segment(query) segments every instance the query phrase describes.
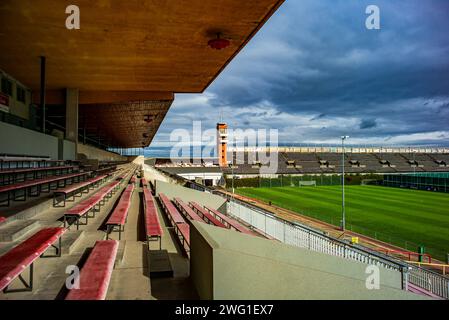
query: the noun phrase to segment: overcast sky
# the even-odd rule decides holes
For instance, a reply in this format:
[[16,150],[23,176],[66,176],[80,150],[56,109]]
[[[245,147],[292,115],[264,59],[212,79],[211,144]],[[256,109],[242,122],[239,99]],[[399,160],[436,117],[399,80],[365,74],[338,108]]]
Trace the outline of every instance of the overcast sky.
[[[340,135],[349,134],[349,143],[363,145],[449,145],[449,0],[286,0],[282,6],[207,90],[204,94],[186,95],[178,94],[151,146],[155,148],[170,145],[170,131],[180,128],[191,130],[193,121],[201,120],[204,129],[213,128],[223,113],[223,119],[232,128],[279,129],[279,144],[338,143]],[[365,28],[366,8],[370,3],[380,7],[381,30],[369,30]]]

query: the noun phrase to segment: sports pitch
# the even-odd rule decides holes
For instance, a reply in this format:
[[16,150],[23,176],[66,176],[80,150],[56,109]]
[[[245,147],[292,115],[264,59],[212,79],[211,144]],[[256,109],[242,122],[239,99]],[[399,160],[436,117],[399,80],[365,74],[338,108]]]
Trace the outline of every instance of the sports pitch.
[[[449,252],[449,194],[433,192],[375,186],[345,186],[346,198],[346,220],[348,229],[388,242],[404,247],[411,251],[417,251],[418,244],[426,246],[426,252],[432,254],[433,257],[445,260],[445,254]],[[317,187],[287,187],[265,188],[240,188],[235,191],[240,194],[265,201],[270,201],[275,205],[334,224],[339,226],[341,218],[341,186],[319,186]]]

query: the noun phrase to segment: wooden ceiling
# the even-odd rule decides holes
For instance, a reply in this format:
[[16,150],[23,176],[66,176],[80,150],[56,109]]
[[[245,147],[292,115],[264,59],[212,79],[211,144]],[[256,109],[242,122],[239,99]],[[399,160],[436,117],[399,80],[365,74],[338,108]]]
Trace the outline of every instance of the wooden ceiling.
[[[83,104],[83,97],[89,97],[85,102],[93,108],[100,108],[99,104],[120,102],[123,109],[120,115],[126,115],[127,108],[131,105],[123,102],[139,100],[160,102],[150,96],[171,95],[175,93],[202,93],[283,2],[283,0],[135,0],[76,0],[0,0],[0,68],[36,92],[39,88],[39,56],[45,56],[47,60],[47,99],[55,96],[65,88],[78,88],[80,92],[80,103]],[[80,9],[80,30],[69,30],[65,28],[66,7],[75,3]],[[225,50],[212,50],[207,43],[219,33],[231,43]],[[136,138],[137,134],[123,132]],[[119,140],[130,141],[126,138]]]
[[80,132],[84,132],[88,137],[94,137],[102,143],[111,147],[120,147],[137,148],[149,145],[153,137],[157,131],[173,100],[161,100],[159,101],[142,101],[108,104],[80,105],[79,114],[79,126]]

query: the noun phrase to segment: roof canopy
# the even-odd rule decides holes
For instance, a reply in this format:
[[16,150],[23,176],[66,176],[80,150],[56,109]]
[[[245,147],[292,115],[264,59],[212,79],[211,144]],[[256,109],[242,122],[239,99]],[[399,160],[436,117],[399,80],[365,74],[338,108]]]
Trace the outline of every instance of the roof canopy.
[[[80,9],[80,30],[68,30],[64,24],[68,14],[64,13],[71,1],[51,0],[2,0],[0,4],[0,41],[3,45],[0,51],[0,67],[36,92],[39,87],[39,56],[45,56],[47,60],[47,90],[48,103],[64,103],[60,90],[67,88],[78,88],[80,92],[80,105],[87,104],[101,112],[108,109],[103,104],[121,103],[125,115],[130,101],[161,101],[160,96],[168,97],[161,100],[171,101],[174,93],[199,93],[204,91],[207,87],[281,4],[283,0],[194,0],[166,1],[132,0],[125,1],[113,0],[92,1],[88,0],[79,0],[75,3]],[[230,41],[230,46],[222,51],[208,47],[208,41],[217,35]],[[131,139],[121,139],[124,147],[131,147]],[[126,134],[136,137],[137,133],[129,129]],[[140,137],[133,145],[141,145]],[[141,127],[137,130],[156,131]],[[127,122],[133,116],[122,118]],[[169,107],[171,103],[165,102],[165,108]],[[129,128],[137,124],[129,123]]]

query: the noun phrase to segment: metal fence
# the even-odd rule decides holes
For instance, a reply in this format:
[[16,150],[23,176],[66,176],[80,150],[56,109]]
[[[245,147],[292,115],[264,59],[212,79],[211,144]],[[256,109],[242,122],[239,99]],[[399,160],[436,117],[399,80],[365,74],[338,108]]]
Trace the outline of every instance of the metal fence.
[[375,265],[400,272],[402,277],[402,286],[404,290],[408,290],[408,283],[412,284],[444,299],[449,300],[449,278],[429,270],[394,259],[386,255],[357,246],[329,236],[320,231],[306,226],[291,222],[275,216],[267,211],[219,192],[177,176],[186,182],[185,186],[191,188],[201,191],[216,194],[227,198],[227,213],[241,220],[275,238],[284,243],[315,251],[333,255],[360,262]]
[[228,198],[227,207],[227,212],[231,215],[241,220],[275,238],[284,243],[307,249],[369,264],[400,272],[403,280],[403,289],[407,290],[409,283],[414,285],[445,299],[449,299],[449,279],[432,271],[397,260],[383,254],[360,247],[329,236],[318,230],[279,218],[264,210],[233,198]]

